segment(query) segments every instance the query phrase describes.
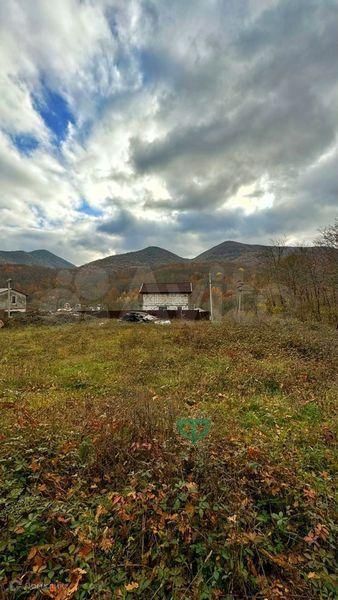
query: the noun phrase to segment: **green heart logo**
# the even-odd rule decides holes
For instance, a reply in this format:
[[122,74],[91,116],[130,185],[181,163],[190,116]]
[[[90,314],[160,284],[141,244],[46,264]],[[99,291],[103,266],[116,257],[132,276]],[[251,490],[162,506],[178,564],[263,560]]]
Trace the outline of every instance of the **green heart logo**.
[[183,437],[189,440],[194,444],[201,440],[207,436],[209,432],[211,427],[211,423],[209,419],[205,418],[182,418],[177,421],[176,425],[179,432]]

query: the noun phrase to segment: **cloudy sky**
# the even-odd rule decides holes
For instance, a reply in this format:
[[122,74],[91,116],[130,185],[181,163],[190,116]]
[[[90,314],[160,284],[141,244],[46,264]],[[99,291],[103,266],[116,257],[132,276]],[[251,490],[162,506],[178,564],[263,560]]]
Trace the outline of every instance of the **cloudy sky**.
[[333,222],[338,207],[338,0],[123,0],[0,0],[0,250],[46,248],[78,264],[110,254],[157,245],[190,257],[226,239],[264,243],[284,235],[292,243],[311,240],[319,228]]

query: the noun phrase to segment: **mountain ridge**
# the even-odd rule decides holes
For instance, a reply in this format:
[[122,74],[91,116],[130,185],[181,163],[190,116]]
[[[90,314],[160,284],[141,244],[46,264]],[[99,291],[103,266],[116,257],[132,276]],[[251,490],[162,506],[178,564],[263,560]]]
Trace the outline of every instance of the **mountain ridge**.
[[115,268],[136,267],[153,266],[182,263],[190,260],[183,258],[172,252],[157,246],[148,246],[148,247],[135,251],[113,255],[87,263],[78,268],[91,267]]
[[16,251],[4,251],[0,250],[0,264],[11,264],[44,267],[58,269],[70,269],[75,267],[75,265],[45,249],[39,249],[28,252],[20,250]]
[[[193,262],[199,262],[226,261],[235,263],[240,262],[247,265],[257,263],[261,255],[269,249],[273,247],[272,245],[252,244],[247,244],[242,242],[232,241],[225,241],[205,251],[193,259]],[[287,255],[296,250],[296,247],[292,246],[285,246],[284,250]]]
[[[87,263],[79,268],[90,267],[98,267],[116,269],[147,266],[152,267],[163,265],[176,264],[190,264],[206,262],[214,262],[225,261],[237,264],[238,263],[246,265],[257,263],[259,260],[259,255],[273,246],[256,244],[249,244],[228,240],[211,248],[192,258],[184,258],[165,249],[155,246],[150,246],[137,251],[121,254],[113,255]],[[286,246],[285,251],[289,253],[296,249],[291,246]]]

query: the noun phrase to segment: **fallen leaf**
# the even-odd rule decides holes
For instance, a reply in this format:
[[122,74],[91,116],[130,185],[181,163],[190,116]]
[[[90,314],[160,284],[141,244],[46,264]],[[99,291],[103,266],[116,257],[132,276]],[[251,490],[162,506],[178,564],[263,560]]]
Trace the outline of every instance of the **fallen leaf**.
[[86,571],[80,568],[72,570],[71,577],[71,581],[68,585],[63,583],[51,584],[48,590],[48,596],[54,600],[70,600],[78,590],[79,584],[82,578]]
[[64,517],[61,515],[57,517],[57,521],[62,524],[66,524],[69,523],[71,519],[69,518]]
[[95,521],[98,522],[101,515],[107,514],[107,510],[101,505],[100,504],[97,508],[95,517]]
[[191,492],[196,493],[198,492],[198,487],[197,483],[193,482],[189,482],[186,484],[186,488]]
[[139,584],[137,582],[133,582],[129,584],[126,584],[125,587],[126,591],[131,592],[139,588]]
[[28,557],[27,555],[27,560],[32,560],[36,555],[38,551],[38,547],[34,546],[33,546],[29,552]]
[[318,574],[314,572],[310,572],[310,574],[309,572],[307,576],[308,578],[309,579],[318,579],[320,578]]
[[100,547],[104,552],[108,552],[112,547],[113,546],[113,542],[111,539],[107,538],[103,538],[100,543]]
[[69,587],[69,597],[74,594],[77,590],[80,582],[83,576],[87,572],[83,569],[79,568],[73,570],[72,572],[71,579],[71,583]]
[[124,499],[122,496],[116,495],[114,497],[114,494],[111,498],[113,506],[120,503],[123,503]]
[[39,573],[46,568],[46,565],[43,558],[37,554],[35,554],[34,557],[34,563],[32,569],[33,572],[35,573]]
[[37,487],[37,488],[39,492],[43,492],[47,491],[47,487],[46,484],[39,484]]
[[232,523],[236,523],[237,521],[237,515],[235,514],[236,515],[229,516],[227,519],[228,521]]
[[255,459],[259,457],[261,453],[261,452],[258,448],[254,447],[248,447],[247,452],[249,458],[251,459]]
[[82,558],[84,558],[88,556],[91,552],[93,548],[93,544],[90,542],[83,544],[79,550],[78,555]]
[[195,506],[193,504],[189,503],[187,503],[187,505],[185,507],[185,511],[191,519],[191,516],[192,518],[195,512]]
[[316,499],[317,495],[317,493],[311,488],[304,488],[303,491],[305,498],[312,502],[313,501]]
[[34,472],[36,472],[40,470],[40,466],[39,463],[38,463],[34,460],[33,459],[29,466],[30,469]]

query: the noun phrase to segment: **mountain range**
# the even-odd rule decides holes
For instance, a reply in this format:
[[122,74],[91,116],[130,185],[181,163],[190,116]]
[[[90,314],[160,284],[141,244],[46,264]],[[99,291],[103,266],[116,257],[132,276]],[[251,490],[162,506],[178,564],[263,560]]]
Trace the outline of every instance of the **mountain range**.
[[[269,248],[269,246],[248,244],[232,241],[226,241],[190,259],[180,256],[162,248],[153,246],[137,251],[114,255],[88,263],[85,267],[98,267],[115,270],[134,267],[157,267],[161,265],[180,264],[227,262],[248,266],[257,263],[261,254]],[[295,248],[289,246],[284,249],[288,253],[292,252]]]
[[[118,270],[141,267],[152,267],[186,264],[217,262],[227,262],[247,266],[257,264],[260,254],[267,250],[270,246],[248,244],[232,241],[226,241],[189,260],[160,247],[152,246],[136,251],[113,255],[87,263],[78,268],[99,268],[111,270]],[[78,267],[46,250],[36,250],[31,252],[17,251],[0,251],[0,265],[10,264],[36,266],[57,269],[74,269]],[[285,248],[288,253],[292,252],[294,248],[290,246]]]

